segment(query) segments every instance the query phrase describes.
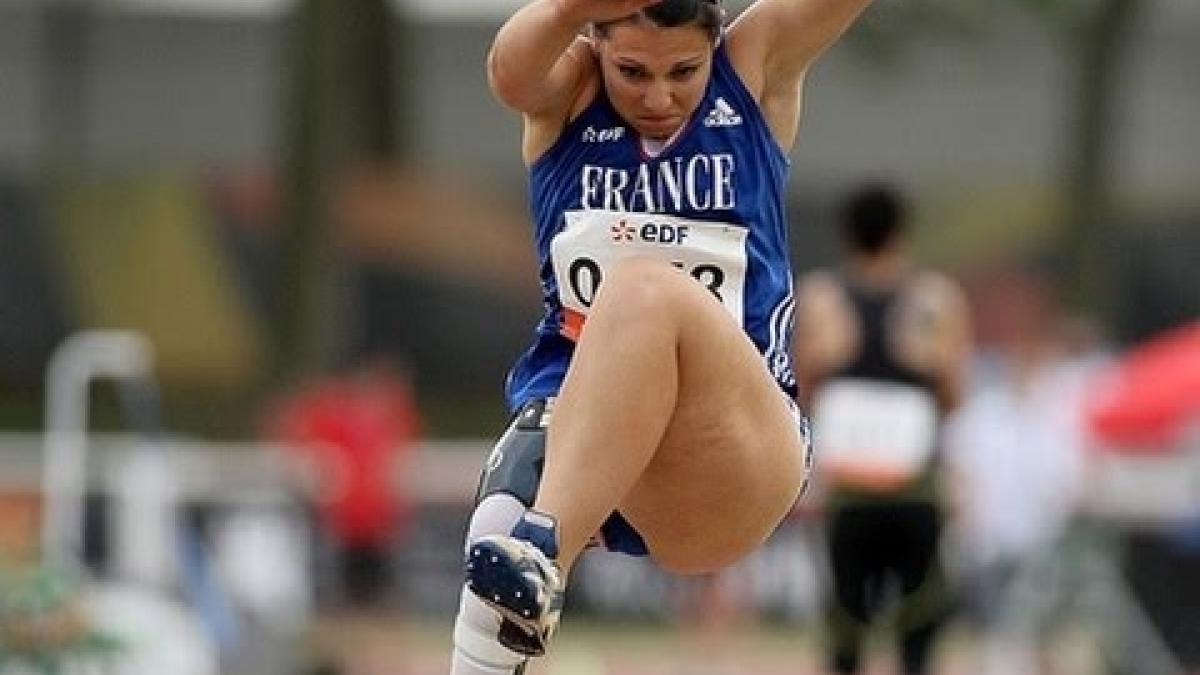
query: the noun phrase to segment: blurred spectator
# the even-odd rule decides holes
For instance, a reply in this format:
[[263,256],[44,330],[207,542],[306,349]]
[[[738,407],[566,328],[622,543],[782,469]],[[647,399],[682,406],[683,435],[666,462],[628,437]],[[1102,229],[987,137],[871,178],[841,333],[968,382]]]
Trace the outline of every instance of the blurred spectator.
[[1088,468],[1089,489],[1084,503],[1089,512],[1105,517],[1119,531],[1122,585],[1128,585],[1130,600],[1141,606],[1132,613],[1145,616],[1151,629],[1141,634],[1161,639],[1130,640],[1127,620],[1119,629],[1123,640],[1113,640],[1119,650],[1136,656],[1144,671],[1147,651],[1158,661],[1179,659],[1175,669],[1200,674],[1200,621],[1196,621],[1200,598],[1200,576],[1182,571],[1200,569],[1200,494],[1195,487],[1200,476],[1200,359],[1200,318],[1154,333],[1114,358],[1089,390],[1085,416],[1094,454]]
[[408,382],[382,367],[371,367],[354,373],[320,379],[289,394],[273,407],[269,421],[271,433],[313,464],[323,525],[334,540],[345,598],[357,606],[381,599],[390,584],[390,549],[406,529],[411,509],[407,496],[392,482],[406,453],[412,448],[419,435],[419,415]]
[[[970,619],[991,638],[999,637],[997,630],[1002,617],[1007,622],[1019,608],[1013,606],[1015,579],[1060,539],[1076,510],[1082,486],[1084,439],[1082,421],[1082,398],[1097,361],[1098,332],[1089,323],[1062,318],[1049,281],[1034,269],[1012,267],[983,279],[976,296],[981,348],[972,392],[949,425],[947,455],[955,480],[957,561],[961,562]],[[1004,663],[984,663],[984,667],[1006,672],[1026,647],[1005,648]],[[985,652],[997,656],[996,639]]]
[[928,673],[929,650],[950,606],[939,554],[942,518],[937,489],[937,456],[942,416],[957,404],[964,385],[970,337],[966,305],[959,286],[943,275],[913,265],[906,244],[907,211],[901,197],[888,184],[870,184],[848,196],[838,214],[846,262],[836,269],[817,270],[804,279],[798,292],[796,353],[804,403],[812,407],[819,479],[823,488],[833,592],[829,621],[831,669],[837,673],[859,673],[865,637],[882,612],[889,592],[900,596],[895,622],[904,674]]
[[40,540],[41,514],[40,495],[3,489],[8,486],[0,486],[0,567],[14,567],[31,565],[38,561],[38,544]]

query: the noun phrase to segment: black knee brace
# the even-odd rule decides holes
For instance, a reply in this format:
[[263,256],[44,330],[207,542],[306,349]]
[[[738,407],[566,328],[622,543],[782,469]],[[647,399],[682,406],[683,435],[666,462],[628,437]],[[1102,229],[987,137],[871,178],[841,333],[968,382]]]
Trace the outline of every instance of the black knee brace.
[[552,405],[545,399],[534,399],[523,405],[488,457],[481,474],[476,496],[477,504],[487,496],[498,493],[511,493],[529,509],[533,506],[541,479],[545,459],[546,427]]

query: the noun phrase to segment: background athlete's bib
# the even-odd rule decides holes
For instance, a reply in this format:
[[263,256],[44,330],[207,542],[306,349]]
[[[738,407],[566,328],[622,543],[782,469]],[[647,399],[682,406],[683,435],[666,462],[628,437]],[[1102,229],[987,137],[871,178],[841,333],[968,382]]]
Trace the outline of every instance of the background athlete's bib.
[[928,390],[906,384],[853,378],[840,378],[831,381],[820,390],[813,406],[813,421],[818,459],[823,473],[836,483],[867,489],[887,489],[899,486],[916,476],[924,467],[935,447],[938,414],[936,402]]
[[578,210],[565,213],[565,226],[551,242],[551,258],[564,315],[562,333],[575,340],[605,275],[619,259],[634,256],[647,256],[667,262],[688,273],[712,292],[741,328],[743,321],[744,292],[747,262],[746,245],[747,229],[736,225],[687,219],[668,215],[602,210]]

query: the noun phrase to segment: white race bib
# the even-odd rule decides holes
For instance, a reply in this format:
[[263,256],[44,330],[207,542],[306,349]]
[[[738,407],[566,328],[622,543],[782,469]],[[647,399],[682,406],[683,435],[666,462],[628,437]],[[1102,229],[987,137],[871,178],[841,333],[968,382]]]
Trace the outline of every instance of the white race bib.
[[813,423],[818,459],[823,471],[836,482],[862,487],[884,489],[900,485],[920,472],[934,450],[938,420],[937,403],[929,391],[912,385],[855,378],[840,378],[831,381],[820,389],[813,405]]
[[736,225],[693,220],[669,215],[601,210],[566,211],[564,229],[555,236],[551,244],[551,256],[560,300],[564,308],[564,334],[575,340],[606,272],[620,259],[633,256],[646,256],[665,261],[686,272],[706,287],[722,304],[740,327],[743,321],[744,290],[747,264],[746,242],[747,228]]

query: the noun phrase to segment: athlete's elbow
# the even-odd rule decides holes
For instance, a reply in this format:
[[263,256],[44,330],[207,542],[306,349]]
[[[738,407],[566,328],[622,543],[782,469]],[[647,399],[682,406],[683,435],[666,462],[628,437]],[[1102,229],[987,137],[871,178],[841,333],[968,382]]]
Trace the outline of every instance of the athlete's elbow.
[[494,45],[489,51],[486,58],[486,71],[488,84],[491,91],[496,98],[506,103],[506,92],[507,84],[501,59],[497,55],[497,51]]

